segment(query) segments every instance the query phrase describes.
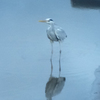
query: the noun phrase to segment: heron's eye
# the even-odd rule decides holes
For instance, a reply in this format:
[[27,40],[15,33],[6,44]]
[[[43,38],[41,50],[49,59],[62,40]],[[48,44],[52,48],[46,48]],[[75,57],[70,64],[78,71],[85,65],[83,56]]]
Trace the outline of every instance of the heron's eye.
[[49,18],[49,22],[54,20],[50,19]]

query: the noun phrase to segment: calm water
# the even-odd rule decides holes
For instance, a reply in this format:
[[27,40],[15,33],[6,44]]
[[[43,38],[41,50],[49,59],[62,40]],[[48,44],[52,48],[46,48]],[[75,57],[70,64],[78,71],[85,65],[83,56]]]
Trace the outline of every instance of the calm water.
[[[64,1],[53,0],[55,1],[47,0],[19,0],[15,1],[11,0],[10,1],[4,0],[0,0],[0,100],[46,100],[47,98],[45,94],[47,83],[49,84],[48,94],[52,96],[52,100],[100,100],[100,69],[99,67],[100,63],[99,58],[100,60],[100,11],[97,9],[85,9],[73,8],[70,1],[62,0]],[[53,67],[52,78],[51,75],[51,64],[50,62],[51,46],[45,32],[48,25],[38,22],[38,20],[47,19],[45,18],[51,17],[55,22],[57,24],[63,28],[66,32],[68,37],[62,44],[61,67],[62,68],[61,73],[59,78],[59,44],[55,42],[54,45],[54,52],[52,61]]]

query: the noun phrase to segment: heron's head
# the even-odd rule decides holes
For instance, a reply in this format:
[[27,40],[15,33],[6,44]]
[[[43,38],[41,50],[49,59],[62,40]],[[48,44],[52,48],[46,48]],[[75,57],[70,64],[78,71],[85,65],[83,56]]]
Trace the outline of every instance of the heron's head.
[[48,18],[44,20],[39,20],[39,22],[44,22],[48,24],[53,24],[54,23],[53,20],[54,19]]

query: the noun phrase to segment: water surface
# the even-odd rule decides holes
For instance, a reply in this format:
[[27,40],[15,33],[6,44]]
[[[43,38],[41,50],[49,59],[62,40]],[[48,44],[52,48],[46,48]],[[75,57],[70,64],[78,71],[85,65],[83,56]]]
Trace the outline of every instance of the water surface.
[[[91,96],[91,91],[94,91],[93,84],[92,84],[95,80],[94,72],[100,64],[100,27],[100,13],[99,9],[78,9],[71,7],[71,1],[67,1],[65,0],[61,1],[55,0],[51,2],[51,0],[45,1],[47,0],[36,0],[38,1],[30,0],[19,0],[15,1],[11,0],[9,1],[5,0],[1,0],[0,3],[0,60],[0,100],[46,100],[45,93],[45,88],[51,73],[50,54],[51,56],[51,46],[49,40],[46,35],[45,31],[48,25],[39,23],[38,20],[44,19],[50,17],[55,21],[55,23],[62,27],[66,32],[68,37],[62,44],[61,66],[62,68],[61,73],[61,77],[65,77],[66,79],[65,85],[60,93],[52,98],[54,100],[67,100],[65,99],[74,100],[89,100]],[[53,65],[53,76],[59,78],[59,44],[54,42],[54,52],[52,61]],[[98,100],[97,98],[92,100]]]

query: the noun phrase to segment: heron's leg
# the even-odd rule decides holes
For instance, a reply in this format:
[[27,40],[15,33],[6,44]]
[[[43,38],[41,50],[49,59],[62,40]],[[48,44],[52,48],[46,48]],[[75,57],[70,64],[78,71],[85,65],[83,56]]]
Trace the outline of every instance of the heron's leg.
[[52,61],[53,51],[53,42],[51,40],[51,59]]
[[50,40],[51,44],[51,56],[50,60],[51,64],[51,74],[53,70],[52,60],[53,52],[53,42],[51,41]]
[[60,48],[59,52],[61,55],[61,42],[59,40],[59,50]]
[[51,57],[52,59],[53,51],[53,42],[51,42],[51,55],[52,53]]
[[61,44],[59,40],[59,48],[60,46],[59,55],[59,75],[60,77],[61,67]]
[[50,59],[51,65],[51,72],[50,77],[52,77],[53,68],[52,59]]

